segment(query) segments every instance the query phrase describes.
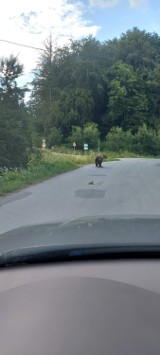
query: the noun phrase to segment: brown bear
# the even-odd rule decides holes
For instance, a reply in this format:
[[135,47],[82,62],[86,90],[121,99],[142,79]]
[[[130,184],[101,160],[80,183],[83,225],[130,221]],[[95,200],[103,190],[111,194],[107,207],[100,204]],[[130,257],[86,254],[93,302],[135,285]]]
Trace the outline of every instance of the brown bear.
[[104,154],[103,156],[97,156],[95,159],[95,163],[96,167],[102,167],[102,165],[101,165],[104,159],[107,158]]

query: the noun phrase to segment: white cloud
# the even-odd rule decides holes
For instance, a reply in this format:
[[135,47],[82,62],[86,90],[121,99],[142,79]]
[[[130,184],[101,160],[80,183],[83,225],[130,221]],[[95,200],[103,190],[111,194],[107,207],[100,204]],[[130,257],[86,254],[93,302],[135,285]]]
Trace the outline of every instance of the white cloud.
[[129,5],[130,3],[131,7],[135,7],[134,8],[145,4],[146,2],[146,0],[129,0]]
[[[85,8],[82,0],[33,0],[15,0],[12,2],[9,0],[5,0],[0,13],[0,27],[1,39],[13,42],[17,42],[36,47],[43,47],[43,42],[49,35],[51,30],[53,38],[54,38],[61,44],[66,42],[69,38],[78,39],[91,34],[95,37],[100,27],[95,25],[94,25],[85,19]],[[32,71],[36,64],[37,59],[39,55],[38,51],[17,46],[0,41],[0,56],[8,56],[12,53],[19,56],[19,60],[25,67],[25,74],[27,75]]]
[[[93,7],[104,8],[108,8],[116,6],[121,0],[90,0],[90,5]],[[130,6],[135,8],[136,7],[137,7],[146,3],[146,0],[125,0],[129,2]]]
[[121,0],[90,0],[90,5],[94,7],[98,7],[103,9],[104,8],[108,8],[116,6],[119,2]]

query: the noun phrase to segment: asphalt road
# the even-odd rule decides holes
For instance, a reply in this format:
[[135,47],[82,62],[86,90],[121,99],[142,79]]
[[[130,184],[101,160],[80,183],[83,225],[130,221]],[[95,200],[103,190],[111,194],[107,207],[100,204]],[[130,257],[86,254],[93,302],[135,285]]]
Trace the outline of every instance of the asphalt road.
[[0,234],[20,226],[50,222],[69,221],[82,217],[93,216],[121,216],[125,215],[146,216],[160,216],[160,160],[156,159],[136,159],[123,159],[119,161],[103,163],[103,168],[97,168],[92,164],[68,173],[63,174],[38,184],[34,185],[15,193],[0,198]]

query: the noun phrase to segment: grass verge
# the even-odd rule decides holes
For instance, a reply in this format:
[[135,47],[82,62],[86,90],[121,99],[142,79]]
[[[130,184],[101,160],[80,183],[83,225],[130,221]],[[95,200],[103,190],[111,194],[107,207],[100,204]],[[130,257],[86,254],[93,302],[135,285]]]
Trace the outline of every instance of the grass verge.
[[[51,150],[46,150],[42,152],[42,157],[38,162],[34,162],[34,160],[28,164],[28,169],[16,169],[13,171],[5,170],[1,176],[0,174],[0,196],[5,195],[5,194],[27,186],[37,182],[39,182],[62,173],[73,170],[79,167],[87,164],[94,163],[96,152],[90,152],[85,154],[81,152],[76,152],[74,155],[73,152],[69,153],[54,152]],[[114,153],[109,152],[108,155],[105,151],[105,155],[108,156],[107,161],[117,160],[117,157],[139,157],[133,153],[132,155],[125,152],[120,154]]]

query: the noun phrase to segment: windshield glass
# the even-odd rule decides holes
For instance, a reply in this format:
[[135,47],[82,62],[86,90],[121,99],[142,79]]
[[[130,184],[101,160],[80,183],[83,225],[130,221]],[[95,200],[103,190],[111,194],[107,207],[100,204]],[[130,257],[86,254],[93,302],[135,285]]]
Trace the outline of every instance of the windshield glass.
[[0,14],[1,37],[0,42],[0,222],[0,253],[27,247],[80,244],[84,246],[90,244],[103,245],[160,245],[160,96],[160,37],[159,16],[160,6],[157,1],[145,0],[93,0],[25,1],[15,0],[13,4],[6,0]]

